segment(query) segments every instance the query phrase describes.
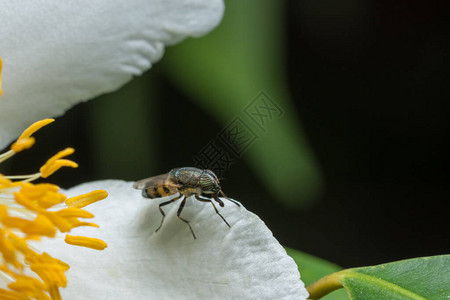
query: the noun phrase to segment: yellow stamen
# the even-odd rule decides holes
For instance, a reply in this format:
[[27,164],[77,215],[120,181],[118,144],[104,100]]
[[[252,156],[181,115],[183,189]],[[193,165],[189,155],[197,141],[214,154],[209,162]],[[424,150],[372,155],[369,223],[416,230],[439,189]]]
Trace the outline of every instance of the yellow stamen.
[[42,208],[49,208],[57,204],[61,203],[65,201],[67,197],[59,192],[58,193],[59,187],[55,185],[46,183],[36,184],[34,185],[29,183],[25,183],[20,191],[24,195],[29,199],[36,202]]
[[27,138],[19,139],[15,142],[12,144],[11,149],[13,151],[16,153],[30,148],[34,145],[35,141],[35,138],[33,137],[29,137]]
[[55,263],[36,262],[31,264],[30,269],[34,272],[46,283],[51,285],[55,285],[65,287],[67,284],[67,280],[65,276],[64,277],[64,272],[70,268],[65,266]]
[[7,233],[4,229],[0,228],[0,253],[1,253],[4,260],[10,264],[17,268],[21,268],[21,265],[16,256],[15,249],[14,245],[11,243],[7,237]]
[[101,227],[97,224],[88,222],[79,222],[79,221],[72,224],[72,226],[73,228],[83,226],[97,227],[97,228]]
[[16,142],[12,144],[11,149],[12,150],[16,153],[29,148],[33,145],[35,141],[33,137],[31,137],[31,135],[44,126],[45,126],[54,121],[54,119],[43,119],[45,120],[41,120],[34,123],[25,130],[17,140]]
[[33,255],[28,255],[26,260],[29,265],[30,263],[30,269],[34,272],[49,286],[54,285],[64,287],[67,285],[67,280],[64,274],[70,267],[65,263],[59,260],[52,257],[45,252],[42,254],[33,253]]
[[94,216],[92,213],[88,212],[88,211],[73,207],[68,208],[62,209],[55,213],[58,215],[65,218],[73,218],[71,217],[80,218],[93,218]]
[[39,214],[34,221],[28,224],[28,226],[24,227],[22,231],[26,234],[29,235],[39,235],[43,236],[54,237],[56,233],[56,230],[51,222],[48,218],[41,214]]
[[69,198],[65,201],[65,204],[71,207],[81,208],[106,198],[108,195],[107,191],[101,190],[97,190],[89,193]]
[[79,166],[75,162],[61,158],[69,155],[75,152],[73,148],[67,148],[59,152],[48,160],[40,169],[41,176],[44,178],[48,177],[60,168],[64,166],[73,167],[71,168],[76,168]]
[[[41,167],[40,172],[29,175],[0,176],[0,280],[6,283],[7,289],[0,288],[0,299],[13,300],[33,299],[52,300],[61,300],[59,288],[67,286],[67,279],[64,272],[70,268],[67,264],[45,253],[41,253],[28,243],[32,240],[38,241],[43,237],[55,237],[58,232],[67,232],[76,227],[84,226],[99,227],[96,223],[81,222],[78,218],[93,218],[93,214],[81,208],[97,201],[104,199],[108,194],[104,191],[96,191],[68,199],[60,192],[58,186],[46,183],[34,184],[29,182],[42,177],[47,177],[63,166],[77,167],[77,163],[63,158],[73,153],[75,149],[67,148],[53,156]],[[47,119],[35,123],[24,131],[8,152],[0,155],[0,163],[16,153],[32,146],[35,140],[31,135],[37,130],[53,121],[52,119]],[[79,236],[66,235],[65,243],[102,250],[108,247],[106,243],[98,239]],[[57,205],[67,201],[69,207],[62,208]],[[33,276],[25,275],[34,272]]]
[[52,300],[61,300],[62,298],[59,291],[58,287],[56,285],[52,285],[49,290],[50,296]]
[[53,269],[61,271],[66,271],[68,268],[58,264],[42,263],[34,264],[32,265],[32,269],[42,269],[40,270],[47,269]]
[[13,291],[6,290],[4,289],[0,289],[0,299],[7,300],[28,300],[30,299],[26,296],[17,292]]
[[24,184],[22,189],[22,193],[26,193],[30,197],[36,198],[40,197],[46,193],[51,192],[55,192],[55,193],[59,191],[59,187],[57,185],[46,183],[42,183],[38,184]]
[[34,203],[25,195],[19,192],[15,192],[14,195],[15,201],[19,204],[25,207],[29,210],[36,212],[42,212],[46,211],[44,210]]
[[0,185],[6,185],[11,183],[11,181],[4,176],[5,175],[0,174]]
[[33,252],[28,246],[26,240],[23,239],[12,233],[11,234],[10,232],[8,237],[11,243],[14,247],[17,250],[26,256]]
[[16,275],[16,281],[7,285],[11,289],[24,294],[32,298],[39,299],[50,299],[47,294],[43,291],[46,290],[45,285],[40,281],[38,279],[27,276],[21,275]]
[[19,136],[18,140],[29,138],[30,136],[41,128],[53,122],[55,120],[53,119],[45,119],[38,121],[29,126],[27,129],[25,129],[23,133]]
[[45,212],[45,216],[62,232],[69,232],[72,228],[72,226],[69,221],[64,218],[59,216],[52,212]]
[[86,247],[98,250],[102,250],[106,248],[107,247],[107,243],[99,239],[86,237],[82,236],[76,236],[66,235],[65,242],[68,244]]
[[0,205],[0,220],[1,222],[3,218],[8,216],[7,211],[7,207],[4,205]]
[[40,207],[41,206],[43,208],[49,208],[57,204],[64,202],[64,201],[67,197],[65,195],[58,193],[49,193],[44,196],[40,198],[37,200]]
[[41,214],[39,214],[34,221],[24,219],[17,217],[3,217],[2,222],[5,226],[13,228],[18,228],[24,233],[28,235],[39,235],[43,236],[54,237],[56,233],[56,230],[52,222],[48,218]]

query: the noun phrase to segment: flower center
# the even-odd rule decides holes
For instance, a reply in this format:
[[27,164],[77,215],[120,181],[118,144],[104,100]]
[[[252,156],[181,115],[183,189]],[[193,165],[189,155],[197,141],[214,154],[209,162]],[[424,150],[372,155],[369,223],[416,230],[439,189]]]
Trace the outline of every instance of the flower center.
[[[60,233],[69,233],[74,227],[87,226],[100,227],[96,224],[79,220],[93,218],[93,214],[81,208],[107,197],[107,191],[99,190],[79,196],[68,198],[60,192],[57,185],[46,183],[33,184],[32,181],[41,177],[46,178],[62,167],[66,166],[75,168],[79,166],[74,162],[63,158],[73,153],[75,149],[67,148],[53,156],[41,167],[38,173],[27,175],[5,176],[0,173],[0,299],[61,299],[59,288],[67,286],[67,280],[64,272],[69,269],[69,265],[31,246],[30,241],[38,241],[44,238],[54,238]],[[31,135],[42,127],[53,122],[53,118],[36,122],[27,128],[6,153],[0,155],[0,163],[19,152],[29,148],[34,144],[35,140]],[[64,241],[68,244],[92,248],[98,250],[103,250],[108,246],[104,241],[94,238],[66,234]],[[1,74],[1,58],[0,60],[0,76]],[[0,95],[1,91],[1,76],[0,78]]]

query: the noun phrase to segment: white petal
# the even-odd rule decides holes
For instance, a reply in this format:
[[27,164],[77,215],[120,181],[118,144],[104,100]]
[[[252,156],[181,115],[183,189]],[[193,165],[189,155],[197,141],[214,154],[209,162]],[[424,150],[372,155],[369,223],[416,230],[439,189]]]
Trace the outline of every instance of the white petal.
[[162,57],[165,45],[172,45],[189,36],[201,36],[217,25],[223,15],[223,0],[104,0],[98,1],[78,0],[72,1],[26,0],[20,1],[0,0],[0,55],[3,60],[3,95],[0,99],[0,148],[4,147],[31,123],[43,118],[61,115],[69,108],[79,102],[118,88],[135,76],[141,74]]
[[72,234],[102,238],[109,245],[103,252],[64,244],[61,240],[47,240],[36,246],[43,250],[43,245],[50,254],[68,263],[71,267],[67,274],[69,283],[67,288],[62,290],[63,299],[306,299],[308,295],[295,264],[262,221],[254,214],[226,200],[223,208],[218,207],[221,213],[231,225],[230,230],[207,202],[190,201],[180,215],[189,221],[198,239],[194,240],[187,225],[176,217],[179,201],[163,207],[167,216],[161,229],[157,233],[153,232],[159,225],[162,218],[157,206],[165,199],[151,200],[142,198],[139,191],[132,189],[132,183],[111,180],[84,184],[69,190],[68,195],[75,195],[97,189],[107,188],[109,194],[108,198],[88,207],[96,216],[94,220],[102,228],[76,228]]

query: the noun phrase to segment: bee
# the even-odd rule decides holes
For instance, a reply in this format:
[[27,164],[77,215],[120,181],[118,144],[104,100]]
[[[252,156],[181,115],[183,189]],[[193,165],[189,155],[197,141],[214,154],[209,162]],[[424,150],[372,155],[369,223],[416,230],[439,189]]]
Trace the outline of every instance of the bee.
[[[168,173],[140,180],[134,183],[133,187],[138,190],[142,190],[142,197],[153,199],[173,195],[179,193],[179,196],[159,204],[159,209],[162,215],[162,220],[155,233],[161,228],[165,217],[162,207],[181,199],[182,200],[177,212],[178,218],[187,224],[194,238],[196,237],[192,228],[188,221],[180,216],[186,202],[186,198],[193,196],[199,201],[211,203],[215,211],[221,218],[229,228],[231,227],[224,217],[220,214],[212,200],[215,200],[223,208],[225,203],[218,197],[219,194],[226,199],[240,207],[239,203],[225,196],[221,189],[219,181],[216,175],[210,170],[205,170],[193,167],[174,168]],[[200,198],[200,196],[206,197],[210,199]]]

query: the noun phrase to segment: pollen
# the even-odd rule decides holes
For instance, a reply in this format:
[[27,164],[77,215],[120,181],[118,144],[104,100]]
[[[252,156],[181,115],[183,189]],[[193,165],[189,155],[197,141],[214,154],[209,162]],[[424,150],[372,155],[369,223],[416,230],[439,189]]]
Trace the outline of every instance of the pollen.
[[53,119],[45,119],[40,121],[36,122],[27,128],[12,145],[11,148],[15,153],[19,152],[32,147],[34,145],[35,141],[34,137],[31,137],[31,135],[41,128],[53,122],[55,120]]
[[107,244],[103,241],[99,239],[86,237],[82,236],[76,236],[66,235],[65,242],[68,244],[86,247],[98,250],[102,250],[106,248]]
[[98,190],[89,193],[70,198],[65,201],[65,204],[69,206],[70,207],[81,208],[101,200],[107,197],[108,193],[106,191],[102,190]]
[[[56,300],[61,298],[59,289],[66,287],[68,283],[65,272],[69,269],[69,265],[35,248],[37,243],[30,246],[29,241],[38,241],[45,238],[54,238],[70,232],[75,228],[83,226],[100,227],[95,223],[83,221],[86,219],[91,219],[95,216],[83,207],[106,198],[108,194],[104,190],[95,191],[82,195],[68,198],[60,192],[60,188],[56,185],[48,183],[33,184],[32,181],[41,177],[46,178],[62,167],[66,166],[74,168],[78,166],[75,162],[63,158],[75,152],[73,148],[66,148],[52,157],[40,168],[40,172],[29,175],[4,176],[0,173],[0,286],[0,299],[12,300],[27,299],[49,299]],[[28,127],[6,153],[0,155],[0,163],[17,153],[32,146],[36,140],[31,135],[44,126],[51,123],[54,119],[47,119],[37,122]],[[65,234],[65,243],[100,250],[106,249],[107,245],[104,241],[95,238]]]
[[48,160],[40,169],[41,177],[46,178],[58,170],[62,167],[66,166],[67,167],[77,168],[78,164],[70,160],[65,159],[61,159],[61,158],[69,155],[75,152],[73,148],[67,148],[59,152]]

